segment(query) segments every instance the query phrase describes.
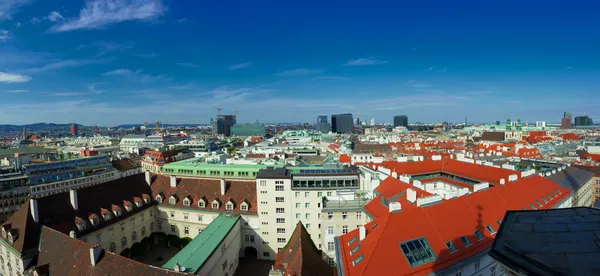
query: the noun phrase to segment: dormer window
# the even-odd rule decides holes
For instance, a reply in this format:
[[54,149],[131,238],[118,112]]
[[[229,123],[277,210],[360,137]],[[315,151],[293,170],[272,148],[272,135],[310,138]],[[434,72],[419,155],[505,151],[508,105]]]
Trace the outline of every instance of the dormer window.
[[98,216],[97,216],[94,214],[92,214],[89,219],[90,219],[90,221],[93,226],[97,226],[99,224],[99,220]]
[[240,210],[243,211],[248,211],[248,207],[249,207],[247,203],[245,202],[243,202],[240,206]]
[[205,204],[206,204],[204,200],[202,199],[201,198],[198,202],[198,207],[201,208],[205,208]]
[[103,216],[104,220],[107,221],[111,219],[111,214],[108,212],[106,212]]
[[212,208],[215,209],[219,209],[219,202],[216,200],[215,199],[212,203]]
[[126,202],[126,204],[124,204],[124,206],[127,212],[133,211],[132,210],[132,206],[130,202]]
[[118,217],[122,214],[121,209],[120,207],[116,206],[113,207],[113,212],[116,217]]
[[163,199],[162,198],[160,195],[157,195],[155,199],[158,203],[161,203]]
[[176,204],[177,200],[174,196],[171,196],[169,200],[169,203],[172,204]]
[[189,206],[191,205],[191,201],[190,199],[186,197],[183,201],[183,205],[185,206]]
[[142,206],[142,204],[143,204],[141,199],[139,198],[136,198],[134,201],[137,208],[138,206],[138,208]]
[[5,240],[7,237],[7,235],[6,228],[2,227],[2,236]]
[[232,202],[230,201],[231,202],[227,202],[226,205],[226,210],[233,210],[234,207]]
[[85,221],[80,218],[76,218],[76,225],[79,231],[82,231],[86,229],[86,226]]
[[8,234],[8,240],[10,244],[13,244],[15,240],[16,240],[18,236],[18,232],[17,229],[11,229],[11,230]]
[[150,196],[147,194],[143,194],[143,203],[145,204],[149,204],[150,200]]

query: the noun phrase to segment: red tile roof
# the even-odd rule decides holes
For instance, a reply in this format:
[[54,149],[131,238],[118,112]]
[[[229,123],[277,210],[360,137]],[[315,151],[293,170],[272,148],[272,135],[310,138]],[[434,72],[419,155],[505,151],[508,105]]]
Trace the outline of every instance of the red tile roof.
[[573,133],[563,133],[565,134],[560,134],[560,137],[565,141],[571,140],[575,140],[576,141],[581,139],[575,134]]
[[[468,258],[491,246],[494,236],[485,227],[489,224],[496,232],[499,227],[496,221],[502,219],[506,210],[519,210],[532,204],[539,209],[548,209],[567,197],[570,191],[538,175],[534,175],[505,185],[500,185],[465,196],[444,201],[442,203],[426,207],[407,209],[403,207],[401,212],[388,213],[372,222],[378,226],[373,230],[368,226],[365,240],[348,246],[348,242],[353,238],[358,236],[358,229],[340,237],[338,241],[342,257],[339,261],[346,275],[425,275],[441,270]],[[410,266],[401,250],[399,243],[410,241],[424,236],[436,257],[435,260],[415,267]],[[544,204],[541,198],[553,192],[561,193]],[[446,246],[446,242],[452,242],[457,251],[451,254]],[[472,244],[466,247],[460,239],[461,236],[466,236]],[[351,264],[361,253],[364,259],[355,265]],[[483,236],[483,240],[478,240],[474,233],[477,229]],[[353,248],[360,243],[360,248],[351,255],[349,250]],[[543,204],[540,208],[535,200],[539,201]]]
[[351,157],[349,155],[345,154],[341,154],[339,157],[339,162],[344,163],[351,163]]

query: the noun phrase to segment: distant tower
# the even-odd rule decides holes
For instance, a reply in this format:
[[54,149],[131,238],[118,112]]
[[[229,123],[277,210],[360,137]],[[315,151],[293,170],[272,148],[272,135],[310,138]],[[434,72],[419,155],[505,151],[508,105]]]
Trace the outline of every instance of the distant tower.
[[507,116],[506,126],[506,130],[509,130],[509,132],[512,128],[510,117],[511,116]]
[[464,125],[467,126],[468,124],[467,117],[465,117],[465,120]]
[[95,126],[95,135],[99,135],[99,130],[98,126]]
[[23,135],[22,133],[23,137],[23,140],[26,140],[27,138],[27,132],[25,126],[23,129]]
[[76,124],[72,124],[71,127],[71,132],[72,136],[78,136],[78,128]]
[[516,129],[517,131],[521,131],[522,129],[522,127],[520,118],[519,116],[517,120]]

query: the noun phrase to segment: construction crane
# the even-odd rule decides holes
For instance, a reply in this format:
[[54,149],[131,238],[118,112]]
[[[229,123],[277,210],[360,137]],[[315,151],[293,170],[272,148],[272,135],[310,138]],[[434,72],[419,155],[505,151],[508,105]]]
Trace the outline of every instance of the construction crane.
[[238,110],[234,110],[233,115],[234,118],[237,122],[237,116]]
[[212,107],[218,110],[218,114],[220,117],[222,109],[219,105]]

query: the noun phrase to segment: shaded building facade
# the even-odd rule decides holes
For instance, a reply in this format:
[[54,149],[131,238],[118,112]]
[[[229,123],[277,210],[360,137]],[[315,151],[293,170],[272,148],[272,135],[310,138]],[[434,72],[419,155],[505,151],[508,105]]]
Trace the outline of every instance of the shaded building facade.
[[231,130],[232,126],[236,124],[236,116],[232,115],[218,115],[217,119],[213,124],[213,133],[223,135],[227,137],[231,136]]
[[394,127],[400,127],[398,126],[408,127],[408,117],[405,115],[398,115],[394,116]]
[[577,126],[588,126],[593,125],[593,123],[592,119],[588,116],[578,116],[574,118],[574,125]]
[[344,114],[337,114],[331,115],[331,124],[332,132],[337,133],[345,133],[349,134],[353,132],[353,119],[352,114],[348,113]]

